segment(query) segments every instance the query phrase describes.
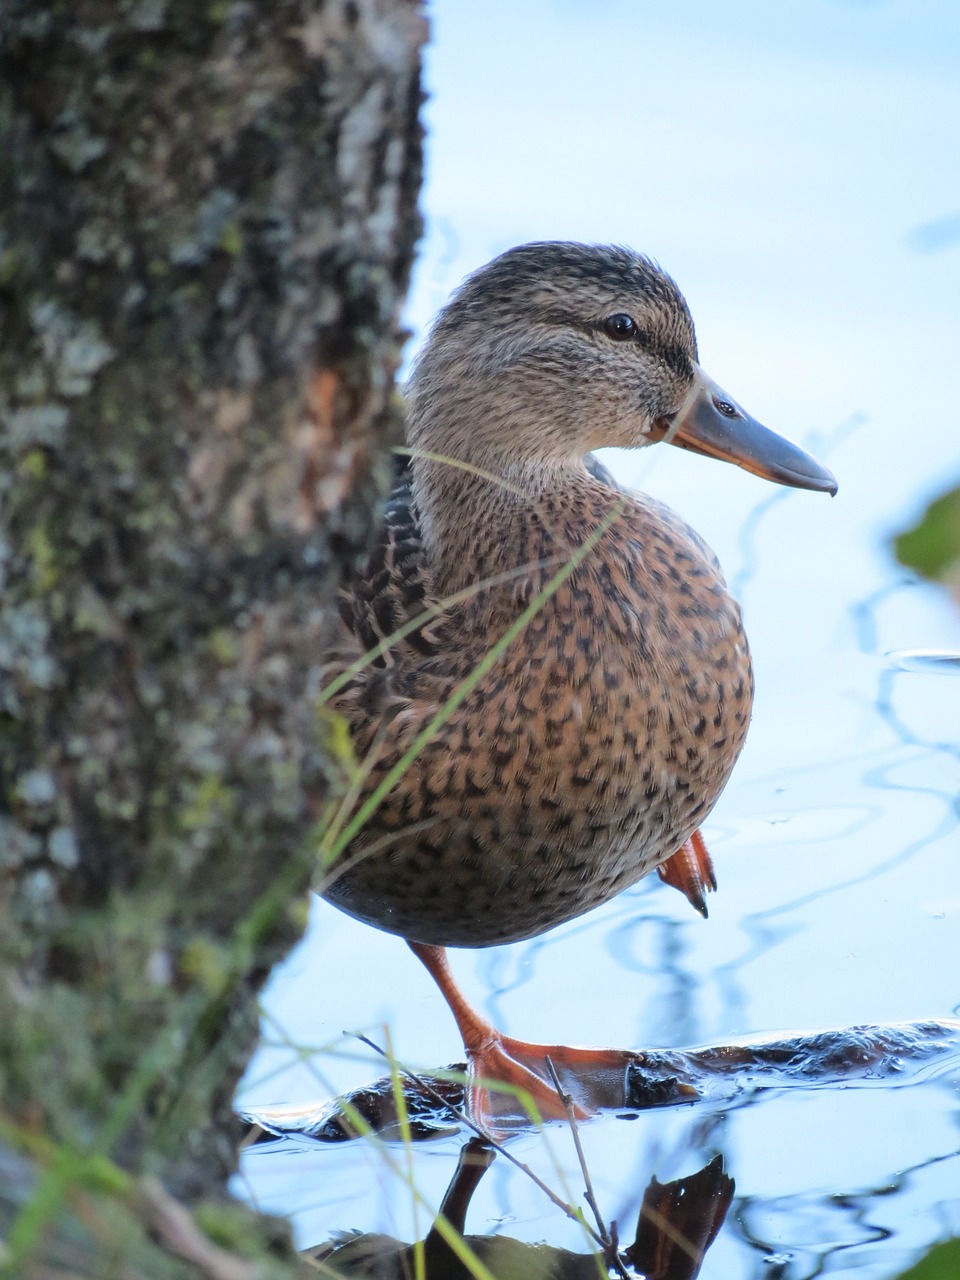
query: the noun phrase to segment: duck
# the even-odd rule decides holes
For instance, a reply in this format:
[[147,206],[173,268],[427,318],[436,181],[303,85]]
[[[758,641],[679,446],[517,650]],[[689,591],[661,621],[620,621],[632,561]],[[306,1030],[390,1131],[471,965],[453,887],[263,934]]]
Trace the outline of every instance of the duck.
[[835,476],[804,450],[761,425],[701,369],[691,311],[677,285],[650,257],[621,246],[539,241],[509,249],[467,277],[437,316],[413,365],[406,391],[406,448],[369,559],[343,596],[338,638],[327,656],[335,712],[345,720],[360,763],[356,802],[365,819],[324,873],[320,894],[348,915],[404,939],[435,980],[458,1025],[470,1069],[470,1107],[480,1122],[496,1116],[500,1094],[522,1090],[546,1119],[565,1113],[549,1065],[600,1072],[621,1067],[624,1051],[530,1044],[501,1033],[459,992],[446,948],[483,948],[532,938],[604,903],[655,869],[706,916],[705,894],[717,887],[713,864],[700,830],[730,777],[749,728],[754,691],[751,657],[740,611],[711,549],[681,517],[651,495],[626,492],[593,454],[599,447],[646,448],[662,443],[731,463],[779,485],[836,494]]

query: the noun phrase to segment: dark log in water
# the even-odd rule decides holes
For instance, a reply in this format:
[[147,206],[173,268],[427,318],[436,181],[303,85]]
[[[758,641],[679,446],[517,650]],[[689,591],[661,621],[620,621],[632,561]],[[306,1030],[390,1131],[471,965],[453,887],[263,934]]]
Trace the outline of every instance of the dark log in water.
[[[681,1104],[736,1102],[768,1089],[882,1085],[889,1088],[912,1084],[936,1074],[960,1071],[960,1020],[852,1027],[683,1050],[624,1051],[623,1072],[594,1074],[564,1064],[560,1070],[561,1082],[584,1106],[596,1111],[636,1111]],[[243,1118],[262,1129],[264,1138],[293,1135],[326,1142],[343,1140],[371,1131],[385,1138],[400,1138],[400,1128],[392,1079],[388,1077],[320,1106],[266,1108],[245,1112]],[[403,1092],[412,1139],[427,1138],[457,1128],[462,1122],[464,1064],[419,1079],[405,1075]],[[513,1128],[530,1123],[518,1107]]]

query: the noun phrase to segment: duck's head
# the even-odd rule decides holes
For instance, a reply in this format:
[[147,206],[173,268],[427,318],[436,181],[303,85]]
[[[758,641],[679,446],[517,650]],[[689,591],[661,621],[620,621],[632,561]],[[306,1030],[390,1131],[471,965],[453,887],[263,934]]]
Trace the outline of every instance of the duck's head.
[[673,280],[648,259],[623,247],[546,242],[525,245],[509,250],[467,278],[438,317],[416,363],[410,385],[410,444],[425,451],[450,456],[507,476],[516,468],[564,466],[603,446],[639,447],[664,440],[687,449],[728,461],[779,483],[834,493],[837,486],[832,474],[804,451],[760,425],[700,369],[694,327],[687,304]]

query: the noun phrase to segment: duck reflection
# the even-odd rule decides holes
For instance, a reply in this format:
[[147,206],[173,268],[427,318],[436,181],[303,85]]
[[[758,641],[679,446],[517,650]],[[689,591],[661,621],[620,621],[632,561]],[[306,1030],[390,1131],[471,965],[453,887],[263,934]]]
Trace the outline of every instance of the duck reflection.
[[[440,1214],[449,1227],[453,1227],[472,1254],[497,1280],[592,1280],[610,1274],[626,1277],[642,1276],[647,1280],[696,1280],[705,1255],[723,1223],[735,1191],[733,1179],[726,1174],[719,1154],[695,1174],[663,1184],[653,1177],[643,1196],[633,1243],[619,1251],[612,1245],[606,1254],[576,1252],[543,1244],[530,1244],[505,1236],[474,1236],[466,1233],[466,1218],[472,1195],[498,1153],[481,1139],[474,1138],[463,1146],[455,1173],[442,1202]],[[419,1245],[407,1244],[382,1234],[358,1234],[319,1246],[307,1254],[329,1274],[352,1280],[406,1280],[417,1275],[416,1251],[421,1251],[423,1272],[428,1280],[471,1280],[477,1273],[449,1241],[442,1225],[435,1223]]]
[[[430,1280],[462,1280],[488,1274],[499,1280],[579,1280],[612,1274],[654,1280],[694,1280],[730,1206],[734,1186],[718,1156],[692,1176],[665,1183],[653,1178],[645,1190],[633,1242],[618,1249],[612,1241],[604,1253],[577,1253],[544,1244],[533,1245],[503,1236],[466,1236],[465,1227],[471,1197],[499,1151],[508,1159],[510,1151],[489,1136],[465,1143],[438,1220],[422,1241],[410,1245],[385,1235],[341,1235],[312,1251],[322,1274],[347,1280],[401,1280],[423,1274]],[[717,1115],[729,1108],[748,1106],[765,1090],[808,1089],[831,1085],[874,1087],[883,1081],[901,1086],[957,1070],[960,1059],[960,1020],[944,1020],[919,1023],[855,1027],[682,1050],[624,1053],[626,1068],[619,1073],[573,1070],[569,1063],[557,1063],[558,1095],[562,1101],[569,1090],[593,1111],[612,1111],[628,1119],[647,1109],[686,1104]],[[462,1067],[458,1078],[452,1071],[424,1077],[388,1077],[319,1107],[272,1107],[245,1112],[263,1143],[282,1141],[348,1143],[371,1133],[384,1141],[424,1140],[461,1133],[466,1124]],[[514,1115],[497,1118],[510,1133],[532,1132],[529,1118],[513,1097]],[[487,1271],[472,1270],[454,1246],[464,1241]],[[398,1096],[404,1097],[404,1124],[398,1116]]]

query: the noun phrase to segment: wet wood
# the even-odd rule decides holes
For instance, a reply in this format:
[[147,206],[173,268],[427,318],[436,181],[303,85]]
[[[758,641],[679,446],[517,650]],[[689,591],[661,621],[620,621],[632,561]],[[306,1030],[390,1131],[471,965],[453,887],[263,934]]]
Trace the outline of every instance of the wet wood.
[[[636,1111],[665,1106],[722,1105],[729,1102],[742,1102],[765,1089],[828,1087],[832,1085],[904,1086],[927,1079],[933,1073],[960,1072],[960,1021],[942,1020],[913,1023],[862,1026],[683,1050],[619,1051],[624,1065],[618,1076],[607,1070],[591,1072],[589,1058],[573,1056],[556,1064],[564,1089],[575,1088],[580,1099],[594,1111]],[[390,1139],[400,1134],[392,1082],[388,1077],[319,1106],[292,1108],[262,1108],[244,1113],[244,1118],[262,1131],[262,1141],[281,1136],[297,1136],[324,1141],[339,1141],[358,1135],[350,1111],[362,1116],[364,1126]],[[464,1086],[452,1077],[426,1075],[431,1090],[442,1094],[442,1100],[429,1096],[412,1081],[405,1082],[404,1093],[414,1137],[434,1137],[455,1127],[464,1103]],[[530,1124],[525,1112],[519,1108],[512,1114],[516,1128]],[[465,1073],[465,1063],[444,1069],[451,1073]],[[506,1111],[497,1120],[506,1123],[510,1116]]]

